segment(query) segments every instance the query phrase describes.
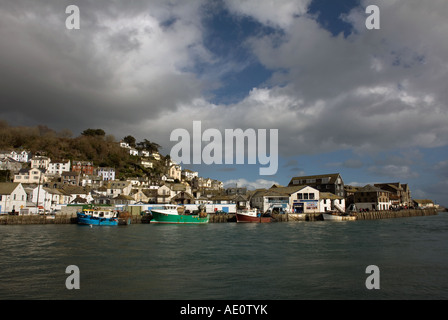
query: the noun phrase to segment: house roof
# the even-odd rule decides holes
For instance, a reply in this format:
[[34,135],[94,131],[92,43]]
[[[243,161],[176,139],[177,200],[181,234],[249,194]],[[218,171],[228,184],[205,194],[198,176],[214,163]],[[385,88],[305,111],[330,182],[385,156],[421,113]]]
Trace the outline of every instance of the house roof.
[[308,186],[304,185],[294,185],[296,186],[282,187],[274,186],[267,190],[263,193],[263,196],[290,196],[291,194],[296,192]]
[[320,199],[329,199],[333,200],[338,199],[343,199],[343,197],[335,195],[335,194],[327,192],[320,192]]
[[426,199],[413,199],[414,202],[421,204],[432,204],[433,202],[432,200]]
[[[329,184],[334,184],[339,176],[341,175],[338,173],[335,173],[331,174],[327,174],[317,175],[305,176],[293,177],[290,182],[289,185],[294,185],[294,181],[297,180],[316,179],[330,178],[330,180],[326,183]],[[310,185],[313,183],[308,184],[308,183],[306,184]]]
[[136,200],[132,197],[127,195],[121,194],[113,198],[115,200]]
[[359,191],[356,192],[386,192],[390,193],[389,191],[381,189],[377,187],[371,185],[367,185],[363,187],[357,190]]
[[3,182],[1,183],[0,184],[0,194],[3,195],[10,195],[17,187],[20,183]]

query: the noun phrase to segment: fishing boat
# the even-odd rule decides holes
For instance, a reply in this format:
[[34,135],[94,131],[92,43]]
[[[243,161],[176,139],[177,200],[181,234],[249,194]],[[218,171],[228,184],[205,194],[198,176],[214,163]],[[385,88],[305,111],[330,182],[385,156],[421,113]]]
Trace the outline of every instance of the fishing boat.
[[115,226],[119,224],[118,212],[107,208],[90,208],[84,209],[80,212],[77,212],[77,218],[78,224],[85,225],[111,226]]
[[237,222],[250,223],[252,222],[257,223],[267,223],[271,222],[271,217],[269,216],[264,217],[256,211],[258,210],[256,209],[247,209],[243,210],[237,211],[236,216]]
[[149,223],[168,224],[203,224],[209,222],[209,215],[204,212],[197,214],[189,215],[191,214],[184,214],[184,207],[173,205],[167,204],[160,207],[156,207],[151,209],[152,219]]
[[347,214],[329,213],[324,213],[322,214],[324,221],[349,221],[356,220],[356,216],[349,215]]

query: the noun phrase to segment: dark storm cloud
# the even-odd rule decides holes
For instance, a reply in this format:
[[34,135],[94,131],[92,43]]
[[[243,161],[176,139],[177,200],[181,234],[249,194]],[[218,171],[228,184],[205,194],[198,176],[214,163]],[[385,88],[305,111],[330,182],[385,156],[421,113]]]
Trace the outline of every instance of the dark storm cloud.
[[[0,53],[0,72],[1,107],[0,116],[13,123],[25,121],[29,124],[43,123],[55,128],[67,127],[75,131],[91,126],[112,128],[125,127],[129,124],[138,124],[141,119],[156,119],[160,113],[175,109],[178,101],[187,101],[197,95],[200,85],[193,75],[180,71],[189,64],[190,48],[200,47],[200,34],[198,26],[190,23],[190,16],[196,7],[192,2],[190,8],[180,5],[175,8],[160,1],[74,1],[2,1],[0,16],[0,39],[2,46]],[[68,30],[65,26],[67,15],[64,10],[68,4],[76,4],[80,7],[81,30]],[[170,30],[160,28],[160,22],[175,16],[181,16],[183,20],[173,24]]]

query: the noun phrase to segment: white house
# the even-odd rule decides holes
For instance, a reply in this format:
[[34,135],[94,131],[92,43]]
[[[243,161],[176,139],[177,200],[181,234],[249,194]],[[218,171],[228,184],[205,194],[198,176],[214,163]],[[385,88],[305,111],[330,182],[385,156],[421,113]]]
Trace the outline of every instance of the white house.
[[139,152],[139,156],[144,157],[148,157],[150,156],[150,152],[147,150],[140,150]]
[[15,183],[5,182],[0,184],[0,213],[4,214],[5,213],[14,212],[12,211],[18,212],[22,209],[26,207],[27,195],[21,183]]
[[48,166],[47,173],[54,174],[62,175],[63,172],[69,172],[71,167],[70,168],[71,164],[70,160],[65,161],[67,162],[54,162],[56,163],[50,162]]
[[153,163],[152,161],[148,159],[142,158],[140,163],[141,163],[142,166],[146,168],[153,168]]
[[16,173],[20,171],[21,168],[22,170],[22,163],[10,157],[6,157],[4,158],[0,158],[0,170],[9,170],[14,173]]
[[51,159],[47,157],[43,156],[34,156],[31,160],[31,168],[35,168],[48,169]]
[[286,212],[301,213],[308,213],[319,212],[319,192],[318,190],[308,186],[300,186],[280,187],[274,186],[267,190],[258,190],[252,195],[251,202],[251,206],[259,209],[260,211],[265,212],[269,210],[282,210]]
[[115,180],[115,169],[110,167],[99,167],[97,170],[98,176],[101,176],[104,182],[105,181],[111,181]]
[[19,162],[24,163],[28,162],[31,155],[31,153],[27,151],[24,150],[19,152],[20,151],[16,151],[12,150],[14,151],[4,151],[0,152],[0,158],[4,158],[9,157]]
[[319,204],[321,212],[334,211],[345,212],[346,209],[345,198],[336,195],[332,193],[320,192],[320,199]]
[[129,143],[122,141],[119,142],[120,147],[130,149],[131,147],[129,144]]
[[91,193],[92,192],[87,191],[83,188],[79,186],[68,185],[67,184],[61,192],[67,197],[64,197],[64,201],[62,201],[66,204],[75,203],[92,203],[93,201],[93,197]]
[[171,193],[171,189],[166,185],[163,185],[157,189],[157,203],[170,203],[172,195]]
[[198,172],[187,169],[184,169],[183,171],[182,169],[181,176],[185,178],[184,179],[189,181],[193,179],[194,177],[198,177]]
[[181,179],[181,166],[177,165],[171,165],[168,171],[168,175],[174,179],[175,181],[176,179],[180,181]]
[[35,203],[39,206],[42,206],[46,212],[50,212],[60,208],[63,200],[62,193],[56,189],[48,188],[41,186],[37,186],[39,187],[34,188],[32,192],[32,197],[31,201]]
[[116,196],[121,194],[128,195],[129,195],[132,189],[132,185],[131,182],[127,181],[121,181],[117,180],[115,181],[111,181],[107,187],[107,195],[109,195]]
[[296,213],[316,213],[320,212],[319,206],[319,202],[320,196],[319,190],[309,186],[304,186],[295,193],[291,199],[292,211]]
[[26,169],[21,169],[14,177],[14,182],[21,183],[33,183],[37,184],[39,183],[43,183],[47,181],[46,173],[46,169],[34,168],[28,169],[30,168]]
[[161,158],[160,154],[158,152],[154,152],[150,155],[156,160],[160,160]]

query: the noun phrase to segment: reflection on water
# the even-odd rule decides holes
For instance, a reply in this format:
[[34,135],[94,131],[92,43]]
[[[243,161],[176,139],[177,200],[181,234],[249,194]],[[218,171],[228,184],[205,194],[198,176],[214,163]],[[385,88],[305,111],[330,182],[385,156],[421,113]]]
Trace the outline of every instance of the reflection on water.
[[[448,215],[442,213],[437,216],[368,221],[326,222],[298,222],[263,224],[153,225],[134,225],[119,227],[95,227],[71,225],[0,226],[1,251],[0,256],[1,280],[0,299],[283,299],[448,299],[447,281],[448,259],[446,253],[448,242]],[[65,288],[65,267],[76,264],[80,270],[81,290],[69,290]],[[366,290],[366,266],[374,264],[381,269],[381,290]]]

